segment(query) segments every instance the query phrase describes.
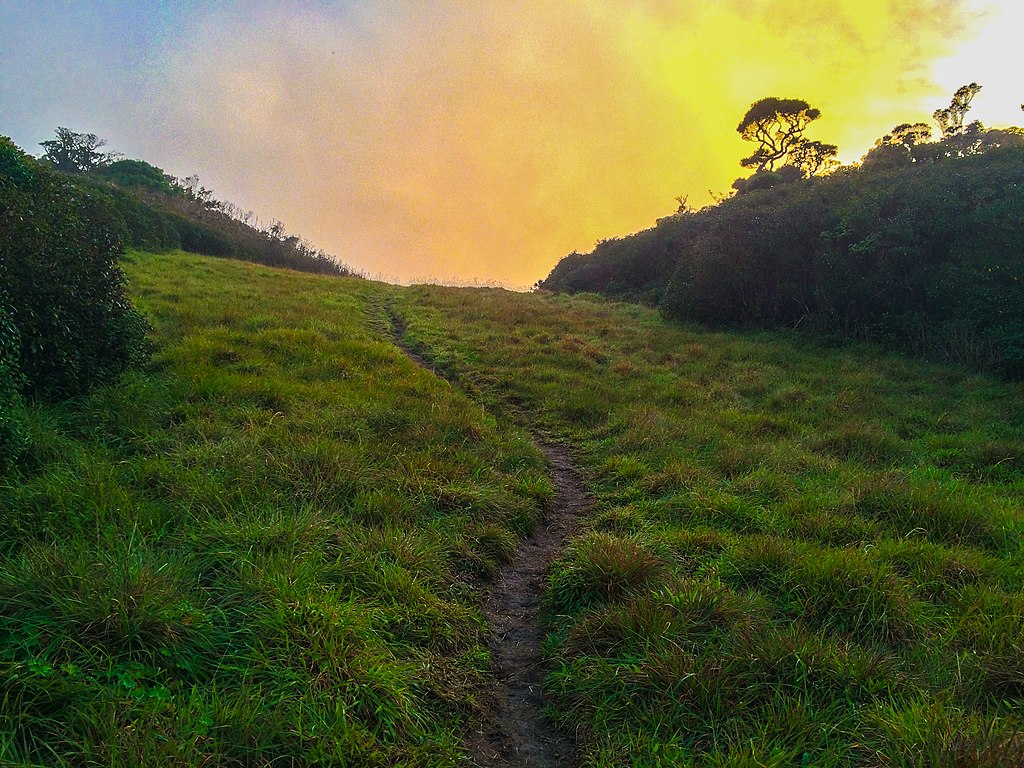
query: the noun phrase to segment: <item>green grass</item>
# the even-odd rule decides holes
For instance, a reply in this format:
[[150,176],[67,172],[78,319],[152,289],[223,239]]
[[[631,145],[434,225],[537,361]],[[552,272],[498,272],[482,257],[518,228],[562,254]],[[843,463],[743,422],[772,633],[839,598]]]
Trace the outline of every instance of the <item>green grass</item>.
[[[553,497],[542,459],[523,428],[527,424],[571,447],[597,500],[592,514],[549,572],[545,611],[550,714],[577,738],[585,766],[1017,766],[1024,762],[1024,541],[1022,537],[1024,389],[957,369],[903,360],[868,347],[828,348],[783,335],[715,333],[668,324],[646,309],[593,299],[426,287],[402,289],[361,280],[321,278],[195,256],[133,254],[126,263],[132,293],[154,327],[155,357],[148,369],[74,401],[25,409],[28,449],[0,484],[0,764],[16,766],[446,766],[464,762],[460,738],[479,711],[489,668],[479,594]],[[408,362],[389,338],[389,308],[406,319],[408,341],[460,383],[456,388]]]
[[366,281],[319,278],[191,256],[132,254],[127,267],[136,301],[155,327],[156,355],[149,370],[75,401],[29,408],[30,445],[17,470],[0,483],[0,759],[3,765],[191,766],[454,765],[462,759],[459,740],[488,676],[485,626],[477,605],[478,583],[509,557],[518,536],[531,528],[552,492],[541,456],[521,431],[500,423],[458,391],[407,361],[386,336],[385,307],[393,289]]
[[550,572],[547,597],[550,712],[579,740],[587,766],[1017,766],[1024,760],[1024,578],[1024,485],[1022,388],[959,370],[900,359],[869,347],[828,348],[784,334],[716,333],[668,324],[649,310],[595,299],[420,287],[403,293],[398,302],[413,344],[483,401],[515,413],[570,445],[588,473],[598,508]]

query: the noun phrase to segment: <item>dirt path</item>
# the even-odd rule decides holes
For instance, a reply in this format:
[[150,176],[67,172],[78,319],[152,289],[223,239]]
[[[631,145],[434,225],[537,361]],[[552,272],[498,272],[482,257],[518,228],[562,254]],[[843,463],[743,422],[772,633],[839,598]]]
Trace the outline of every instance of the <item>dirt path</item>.
[[[570,741],[542,716],[544,670],[540,648],[545,635],[540,626],[540,608],[547,566],[559,553],[589,505],[589,496],[567,450],[561,445],[543,442],[534,436],[534,442],[549,460],[551,477],[556,493],[545,519],[532,535],[520,544],[513,561],[501,570],[492,588],[484,597],[482,608],[491,630],[489,643],[495,682],[488,696],[488,714],[479,730],[469,733],[464,744],[474,764],[480,768],[558,768],[576,765]],[[404,339],[405,325],[402,318],[390,311],[394,340],[410,359],[441,377],[446,378],[438,369],[408,347]]]
[[540,714],[544,703],[542,688],[545,671],[542,664],[541,645],[544,638],[539,616],[546,566],[557,556],[588,504],[586,492],[567,452],[562,446],[537,442],[538,446],[549,459],[556,496],[546,519],[529,538],[522,542],[512,563],[501,571],[492,589],[485,598],[482,607],[491,630],[490,647],[495,678],[493,695],[494,714],[483,730],[471,735],[466,745],[480,768],[504,766],[543,768],[574,765],[571,743]]

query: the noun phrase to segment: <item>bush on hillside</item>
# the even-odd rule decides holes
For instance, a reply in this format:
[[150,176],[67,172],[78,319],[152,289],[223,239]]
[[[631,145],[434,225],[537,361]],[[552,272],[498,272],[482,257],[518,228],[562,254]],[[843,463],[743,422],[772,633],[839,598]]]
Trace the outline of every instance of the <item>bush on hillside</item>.
[[20,338],[13,320],[13,314],[3,295],[0,295],[0,472],[4,471],[22,450],[24,443],[24,436],[22,425],[23,405],[20,394],[22,379],[18,364]]
[[19,150],[8,138],[0,138],[0,217],[5,223],[0,233],[0,296],[6,297],[9,308],[7,323],[11,329],[4,343],[17,345],[17,354],[6,357],[6,366],[16,365],[24,392],[53,398],[75,395],[111,378],[144,359],[146,324],[125,295],[123,275],[116,262],[122,251],[123,227],[110,198],[38,163]]
[[174,191],[169,178],[161,169],[142,160],[128,159],[120,159],[98,167],[91,172],[96,176],[111,182],[121,187],[144,190],[159,193],[170,194]]
[[100,152],[106,141],[92,133],[79,133],[60,126],[54,139],[41,143],[46,152],[40,163],[65,174],[65,184],[78,188],[87,198],[98,197],[108,201],[107,214],[122,228],[125,244],[136,248],[154,251],[181,249],[207,255],[235,258],[270,266],[287,268],[319,274],[353,276],[350,269],[300,237],[286,235],[280,223],[262,229],[253,213],[242,211],[232,204],[216,200],[211,191],[199,185],[198,175],[182,180],[168,175],[160,168],[139,159],[120,159],[118,154]]
[[794,181],[752,190],[697,212],[683,212],[660,220],[655,228],[626,238],[600,243],[591,255],[571,254],[539,286],[554,291],[587,291],[657,303],[668,317],[715,325],[738,324],[770,328],[788,326],[879,342],[904,350],[939,354],[954,360],[993,367],[1016,377],[1024,374],[1024,209],[1024,148],[985,137],[966,154],[948,141],[928,145],[930,156],[896,164],[844,169],[827,177]]

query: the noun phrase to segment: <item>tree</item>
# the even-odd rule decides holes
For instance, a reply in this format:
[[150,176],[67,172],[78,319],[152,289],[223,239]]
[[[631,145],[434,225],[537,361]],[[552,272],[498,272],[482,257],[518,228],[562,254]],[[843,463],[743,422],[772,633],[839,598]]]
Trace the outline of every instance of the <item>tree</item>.
[[905,123],[895,126],[890,133],[876,141],[876,146],[888,145],[897,146],[902,146],[909,150],[920,144],[930,141],[932,137],[932,128],[925,123],[918,122],[913,124]]
[[948,108],[938,109],[933,113],[933,117],[939,126],[944,139],[960,136],[966,132],[979,132],[983,127],[981,123],[976,121],[965,127],[964,123],[965,115],[969,111],[971,102],[982,87],[974,82],[959,88],[954,95]]
[[56,130],[56,139],[41,142],[41,146],[45,149],[42,159],[58,170],[68,173],[83,173],[91,171],[108,164],[118,157],[117,153],[105,153],[99,151],[107,142],[90,133],[77,133],[59,126]]
[[803,134],[809,124],[820,116],[820,110],[811,107],[806,101],[795,99],[782,99],[775,97],[767,97],[753,103],[736,129],[744,140],[758,143],[758,149],[750,156],[741,160],[741,165],[761,171],[774,171],[777,165],[785,164],[792,151],[804,141]]
[[0,398],[9,390],[13,366],[23,393],[59,399],[79,394],[96,385],[107,383],[129,367],[143,362],[147,355],[146,323],[130,302],[118,260],[124,251],[121,237],[124,230],[111,197],[86,180],[70,179],[23,153],[8,138],[0,137],[0,241],[0,324],[2,331],[0,370]]
[[806,176],[811,177],[825,175],[839,166],[837,145],[817,141],[801,140],[790,150],[789,163],[800,170]]
[[875,141],[875,145],[862,159],[862,167],[870,169],[878,169],[910,164],[920,160],[916,148],[929,142],[932,137],[932,128],[924,122],[904,123],[896,126],[887,134]]
[[140,189],[167,194],[173,194],[174,190],[167,175],[159,168],[141,160],[122,159],[111,162],[96,169],[97,175],[120,186],[124,187]]

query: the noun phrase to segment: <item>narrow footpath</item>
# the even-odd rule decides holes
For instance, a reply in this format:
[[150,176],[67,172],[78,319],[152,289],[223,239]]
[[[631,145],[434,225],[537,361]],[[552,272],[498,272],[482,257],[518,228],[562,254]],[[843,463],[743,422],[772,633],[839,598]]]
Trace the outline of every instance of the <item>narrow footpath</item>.
[[[502,569],[481,604],[490,629],[489,645],[491,653],[494,683],[486,698],[487,712],[478,730],[468,734],[464,745],[477,768],[564,768],[576,765],[571,742],[542,715],[544,670],[541,649],[544,634],[540,625],[540,608],[547,566],[559,553],[589,505],[588,494],[567,450],[561,445],[543,442],[534,435],[534,442],[547,458],[556,495],[545,518],[532,535],[521,543],[512,562]],[[405,323],[401,317],[389,311],[394,339],[399,347],[411,360],[442,378],[447,378],[438,369],[408,347],[404,339]]]

